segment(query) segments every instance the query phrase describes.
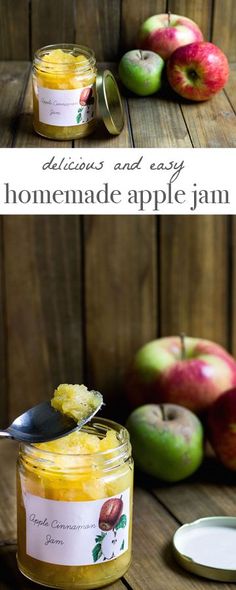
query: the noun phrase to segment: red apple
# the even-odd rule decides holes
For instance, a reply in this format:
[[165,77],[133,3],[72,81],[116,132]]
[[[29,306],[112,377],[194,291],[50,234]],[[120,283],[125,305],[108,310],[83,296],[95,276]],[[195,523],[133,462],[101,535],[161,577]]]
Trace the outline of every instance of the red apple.
[[209,410],[207,420],[207,433],[210,441],[217,456],[224,465],[230,469],[236,470],[236,389],[234,388],[226,392],[216,400]]
[[166,61],[177,48],[191,43],[203,41],[203,35],[197,24],[190,19],[183,16],[168,13],[164,14],[155,15],[147,19],[141,26],[138,37],[138,47],[141,49],[145,49],[156,52]]
[[211,43],[207,42],[196,42],[177,49],[171,56],[167,65],[167,72],[168,80],[172,88],[181,96],[187,99],[197,101],[204,101],[209,99],[223,88],[227,82],[229,77],[229,66],[227,58],[223,52],[218,47]]
[[136,354],[127,375],[125,385],[129,401],[132,408],[149,403],[171,403],[186,407],[194,412],[200,413],[210,406],[218,396],[231,387],[236,386],[236,361],[222,347],[210,341],[194,338],[167,337],[152,341],[143,346]]

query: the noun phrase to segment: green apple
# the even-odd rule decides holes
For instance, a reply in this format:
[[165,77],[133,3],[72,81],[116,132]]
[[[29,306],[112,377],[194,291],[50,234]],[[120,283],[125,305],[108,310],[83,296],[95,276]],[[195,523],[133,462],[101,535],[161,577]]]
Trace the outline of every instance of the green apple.
[[133,50],[126,53],[122,58],[119,65],[119,75],[122,82],[127,88],[136,94],[142,96],[146,96],[154,94],[160,89],[162,80],[162,74],[164,66],[164,60],[158,55],[151,51],[137,50]]
[[135,463],[138,468],[148,474],[168,482],[176,482],[186,478],[196,471],[202,462],[203,456],[203,429],[200,420],[189,410],[181,406],[170,404],[157,405],[153,404],[149,404],[140,407],[133,411],[129,417],[127,423],[127,429],[129,430]]

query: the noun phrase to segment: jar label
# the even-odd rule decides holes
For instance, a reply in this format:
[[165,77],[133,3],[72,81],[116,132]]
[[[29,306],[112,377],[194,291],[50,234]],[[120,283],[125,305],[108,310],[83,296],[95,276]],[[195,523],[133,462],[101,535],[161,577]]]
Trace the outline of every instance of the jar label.
[[26,553],[35,559],[52,564],[74,566],[92,565],[115,559],[128,550],[129,538],[130,506],[130,490],[126,489],[122,494],[105,499],[83,502],[58,501],[46,499],[23,492],[23,496],[26,513]]
[[95,96],[94,85],[77,89],[61,90],[51,89],[39,86],[38,87],[39,115],[39,121],[45,124],[54,126],[65,127],[75,126],[85,124],[92,120],[95,116]]

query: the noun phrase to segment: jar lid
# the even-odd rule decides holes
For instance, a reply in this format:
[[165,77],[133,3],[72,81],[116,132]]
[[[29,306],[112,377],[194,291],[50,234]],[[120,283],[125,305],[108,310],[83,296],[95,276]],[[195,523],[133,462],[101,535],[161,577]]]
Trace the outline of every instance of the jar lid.
[[235,550],[236,544],[236,517],[230,517],[220,516],[216,517],[203,518],[182,526],[177,530],[173,538],[173,545],[175,557],[180,565],[190,572],[209,579],[224,582],[236,582],[236,554]]
[[119,135],[123,129],[124,123],[124,111],[121,97],[117,83],[111,71],[107,70],[98,73],[97,78],[97,89],[99,113],[100,118],[101,118],[110,134],[115,135]]

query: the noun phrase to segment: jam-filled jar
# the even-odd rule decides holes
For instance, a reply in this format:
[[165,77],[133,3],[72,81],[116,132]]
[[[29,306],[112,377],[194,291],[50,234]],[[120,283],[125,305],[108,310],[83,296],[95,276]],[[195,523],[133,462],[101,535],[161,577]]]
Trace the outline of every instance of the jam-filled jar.
[[20,444],[18,464],[18,500],[17,504],[18,522],[18,551],[17,558],[20,571],[28,578],[45,586],[70,590],[75,588],[82,590],[102,587],[120,578],[129,567],[131,556],[133,479],[133,465],[129,435],[125,428],[108,420],[94,418],[90,425],[59,440],[40,444]]
[[62,44],[43,47],[35,53],[33,65],[33,123],[35,131],[44,137],[55,140],[70,140],[83,138],[91,134],[95,129],[100,110],[102,118],[111,134],[119,134],[123,128],[124,118],[122,103],[118,87],[112,73],[108,71],[98,74],[95,55],[92,49],[79,45]]

